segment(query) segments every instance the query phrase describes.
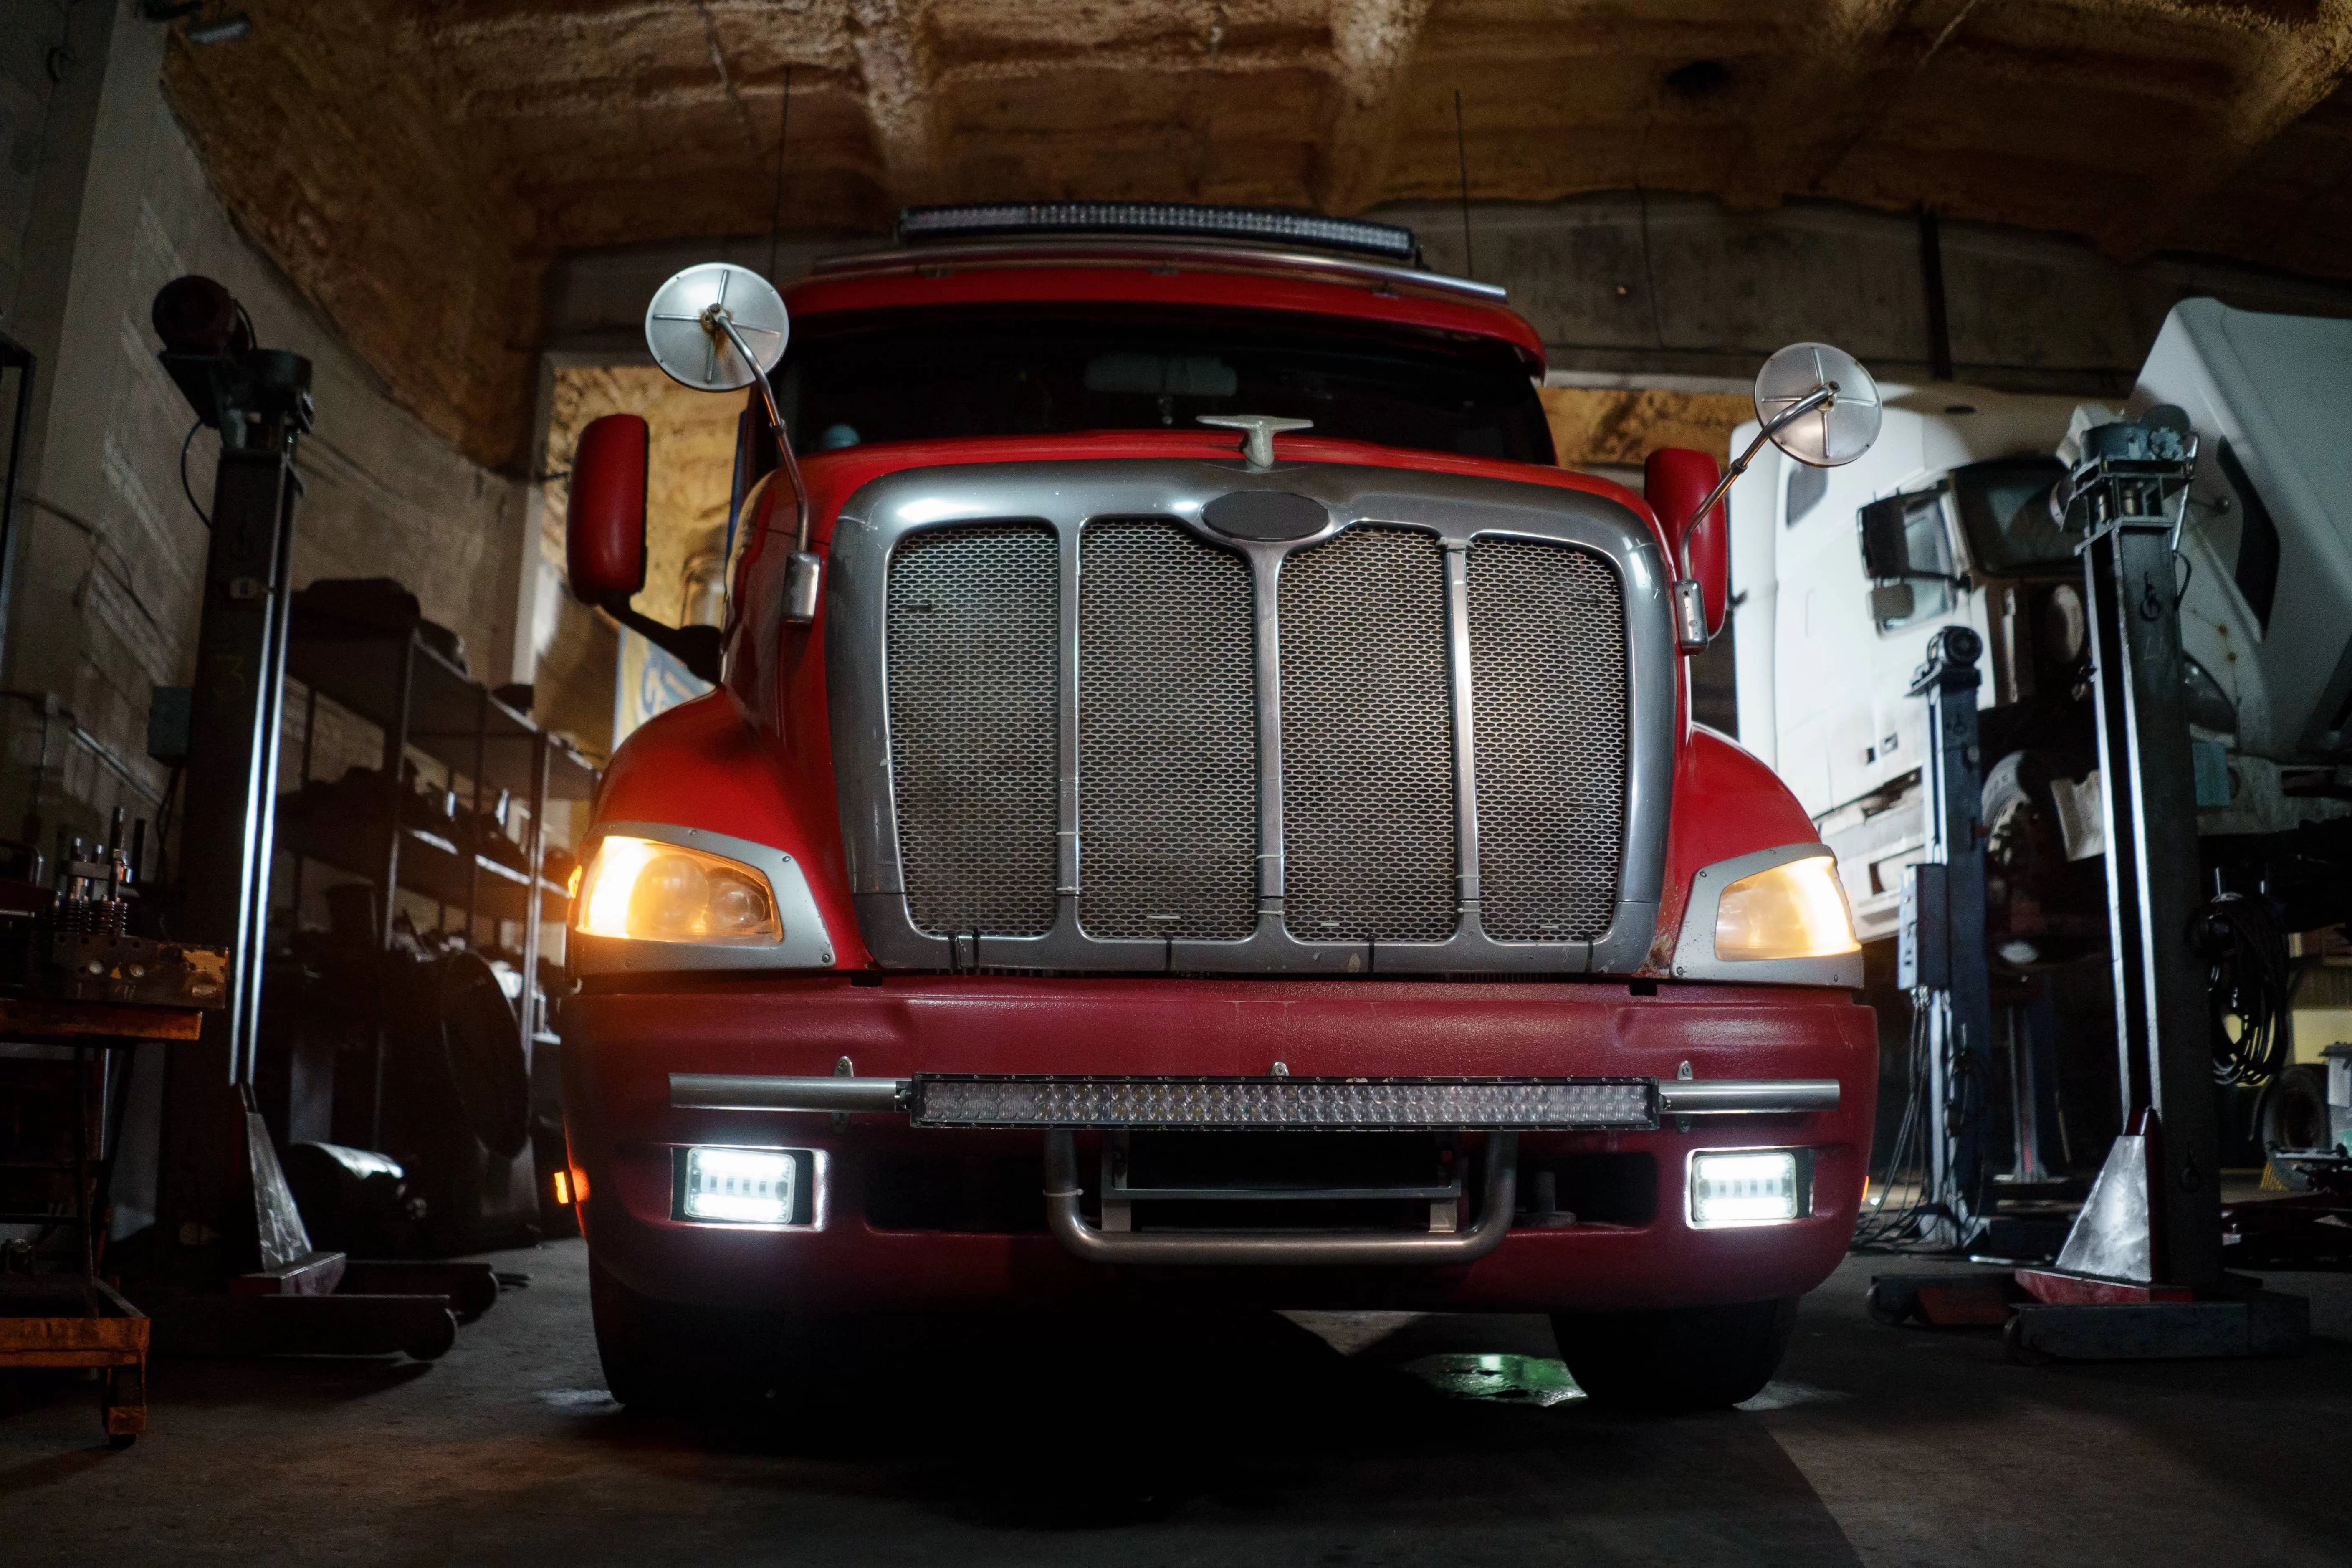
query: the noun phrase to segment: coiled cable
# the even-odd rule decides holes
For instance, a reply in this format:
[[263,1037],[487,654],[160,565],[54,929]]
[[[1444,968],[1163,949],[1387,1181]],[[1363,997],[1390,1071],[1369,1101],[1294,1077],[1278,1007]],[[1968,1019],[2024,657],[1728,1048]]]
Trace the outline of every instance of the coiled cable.
[[2260,1085],[2285,1069],[2293,1061],[2291,998],[2292,976],[2284,933],[2262,900],[2225,891],[2217,895],[2197,917],[2192,929],[2193,944],[2208,964],[2208,1008],[2215,1080],[2221,1084]]

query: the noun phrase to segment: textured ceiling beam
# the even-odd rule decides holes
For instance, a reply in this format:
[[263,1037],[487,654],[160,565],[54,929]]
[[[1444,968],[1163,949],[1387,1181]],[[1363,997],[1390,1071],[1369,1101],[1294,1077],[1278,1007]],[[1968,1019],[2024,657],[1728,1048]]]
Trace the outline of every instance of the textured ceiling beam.
[[2299,23],[2266,25],[2264,47],[2251,52],[2234,89],[2208,123],[2187,167],[2171,167],[2152,177],[2139,198],[2124,205],[2119,216],[2096,236],[2105,250],[2134,259],[2163,246],[2198,205],[2252,162],[2267,144],[2329,97],[2352,69],[2352,0],[2323,0],[2310,19]]
[[[1745,144],[1733,160],[1721,194],[1733,206],[1767,207],[1788,195],[1813,191],[1881,116],[1883,98],[1874,89],[1894,67],[1906,75],[1924,64],[1956,33],[1978,0],[1828,0],[1801,34],[1802,53],[1777,67],[1759,101]],[[1906,52],[1896,41],[1897,34],[1927,40]]]
[[1431,0],[1332,0],[1330,23],[1336,101],[1318,166],[1315,195],[1322,211],[1352,215],[1381,199],[1395,132],[1399,89],[1415,55]]
[[900,205],[916,205],[933,199],[940,178],[940,145],[933,110],[934,70],[923,33],[921,0],[851,0],[852,42],[866,87],[865,102],[872,134],[891,199]]

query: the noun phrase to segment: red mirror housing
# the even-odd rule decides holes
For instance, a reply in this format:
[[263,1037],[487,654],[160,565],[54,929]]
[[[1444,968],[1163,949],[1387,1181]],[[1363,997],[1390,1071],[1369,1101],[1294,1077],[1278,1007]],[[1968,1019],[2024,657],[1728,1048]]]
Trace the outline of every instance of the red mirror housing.
[[1698,581],[1709,637],[1721,632],[1727,611],[1728,578],[1728,535],[1727,502],[1719,500],[1702,520],[1692,515],[1718,481],[1721,473],[1715,458],[1694,449],[1665,447],[1651,452],[1645,465],[1645,497],[1680,554],[1675,572]]
[[566,521],[568,579],[575,596],[593,605],[627,599],[644,587],[646,570],[646,519],[647,489],[648,426],[643,416],[614,414],[592,421],[582,433],[572,461]]

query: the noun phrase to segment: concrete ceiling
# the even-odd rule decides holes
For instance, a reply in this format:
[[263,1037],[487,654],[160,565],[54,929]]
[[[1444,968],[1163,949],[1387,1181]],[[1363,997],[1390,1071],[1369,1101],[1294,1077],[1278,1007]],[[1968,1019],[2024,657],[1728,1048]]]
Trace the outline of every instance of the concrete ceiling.
[[2352,0],[1696,0],[1685,4],[1507,0],[247,0],[256,29],[235,44],[172,49],[166,84],[234,214],[415,409],[485,463],[521,459],[541,275],[558,252],[643,240],[796,230],[877,232],[908,203],[1003,197],[1136,197],[1285,204],[1351,214],[1390,200],[1454,195],[1523,201],[1636,186],[1706,193],[1745,208],[1808,195],[2074,233],[2126,259],[2166,248],[2209,252],[2307,273],[2352,277]]

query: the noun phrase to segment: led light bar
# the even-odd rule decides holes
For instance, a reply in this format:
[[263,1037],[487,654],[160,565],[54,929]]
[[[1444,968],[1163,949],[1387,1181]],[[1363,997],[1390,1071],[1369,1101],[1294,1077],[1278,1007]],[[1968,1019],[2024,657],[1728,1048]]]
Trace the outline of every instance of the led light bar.
[[1394,1130],[1405,1129],[1649,1130],[1657,1126],[1653,1084],[1641,1079],[1521,1079],[978,1077],[926,1075],[914,1079],[913,1121],[917,1126],[974,1128],[1076,1127]]
[[1420,265],[1420,247],[1412,230],[1401,226],[1282,209],[1137,202],[1055,202],[982,204],[908,208],[901,213],[897,230],[900,243],[1016,235],[1135,235],[1284,243],[1370,256],[1411,266]]

